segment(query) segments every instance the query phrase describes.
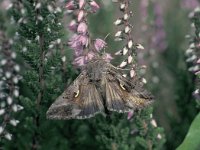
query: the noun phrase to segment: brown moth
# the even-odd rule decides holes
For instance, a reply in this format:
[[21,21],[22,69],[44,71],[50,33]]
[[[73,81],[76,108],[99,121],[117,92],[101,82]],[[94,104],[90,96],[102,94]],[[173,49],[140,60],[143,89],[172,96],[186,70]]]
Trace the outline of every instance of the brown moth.
[[153,98],[150,93],[143,89],[141,84],[138,78],[132,79],[128,79],[122,76],[122,74],[119,69],[115,67],[111,64],[100,58],[90,61],[85,67],[78,77],[74,81],[56,100],[50,107],[47,113],[47,118],[52,119],[84,119],[92,117],[98,113],[108,113],[108,111],[115,111],[121,113],[129,112],[131,110],[139,109],[149,105],[153,102]]

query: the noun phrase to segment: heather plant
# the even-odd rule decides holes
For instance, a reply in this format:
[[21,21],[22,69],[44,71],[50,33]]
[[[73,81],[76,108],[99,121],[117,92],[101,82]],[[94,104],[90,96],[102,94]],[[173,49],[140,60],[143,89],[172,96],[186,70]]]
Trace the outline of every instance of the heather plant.
[[[18,104],[19,90],[19,86],[18,84],[20,79],[19,70],[20,72],[20,67],[16,62],[16,57],[17,57],[16,53],[12,48],[13,41],[12,39],[8,39],[7,35],[4,33],[5,27],[4,25],[1,25],[2,30],[0,30],[0,41],[1,45],[0,49],[1,53],[0,62],[1,67],[0,72],[0,96],[1,100],[0,105],[0,117],[1,115],[0,122],[0,138],[3,139],[11,140],[12,138],[12,134],[9,128],[11,128],[8,126],[11,126],[16,127],[19,122],[20,121],[15,118],[16,117],[15,113],[16,113],[24,108],[22,106]],[[3,21],[3,16],[1,16],[1,21]]]

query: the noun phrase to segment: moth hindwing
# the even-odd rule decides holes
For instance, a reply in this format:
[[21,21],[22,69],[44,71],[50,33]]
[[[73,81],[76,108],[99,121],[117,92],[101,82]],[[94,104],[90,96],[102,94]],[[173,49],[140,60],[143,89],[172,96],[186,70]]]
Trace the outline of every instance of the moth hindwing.
[[83,119],[92,117],[98,113],[105,113],[105,110],[111,111],[115,111],[120,113],[124,113],[135,109],[139,109],[149,105],[153,102],[153,98],[149,92],[145,91],[137,78],[133,79],[129,79],[122,76],[120,70],[115,67],[102,59],[98,59],[92,61],[87,64],[81,73],[74,81],[56,100],[51,106],[47,112],[47,118],[52,119]]

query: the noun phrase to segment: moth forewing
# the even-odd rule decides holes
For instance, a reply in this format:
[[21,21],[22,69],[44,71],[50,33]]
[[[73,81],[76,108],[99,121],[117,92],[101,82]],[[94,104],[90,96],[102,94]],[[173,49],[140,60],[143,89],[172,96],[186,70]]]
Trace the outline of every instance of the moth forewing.
[[52,119],[82,119],[89,118],[100,112],[104,112],[104,106],[103,106],[101,97],[96,88],[94,84],[89,82],[89,79],[87,75],[84,70],[78,78],[74,80],[74,81],[64,92],[61,96],[57,98],[57,99],[51,106],[47,112],[47,118]]
[[[127,108],[138,109],[143,108],[152,104],[153,103],[153,99],[152,95],[145,90],[140,83],[139,79],[136,78],[132,79],[127,78],[122,75],[122,73],[120,73],[119,69],[110,64],[107,65],[109,65],[109,69],[107,75],[107,84],[111,84],[112,89],[113,92],[110,93],[116,93],[112,95],[113,97],[112,99],[116,100],[120,97],[124,102],[123,104],[126,106],[125,111]],[[107,94],[108,93],[111,91],[110,89],[107,90]],[[127,112],[122,110],[121,110],[121,112]],[[109,109],[112,111],[112,108]],[[113,104],[112,107],[114,107]],[[110,96],[106,96],[108,97]]]

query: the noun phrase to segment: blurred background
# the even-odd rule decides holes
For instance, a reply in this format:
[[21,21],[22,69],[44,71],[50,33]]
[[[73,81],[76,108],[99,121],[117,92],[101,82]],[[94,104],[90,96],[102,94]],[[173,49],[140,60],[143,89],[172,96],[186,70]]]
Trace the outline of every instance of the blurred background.
[[[98,116],[92,119],[81,121],[47,121],[45,117],[45,112],[50,105],[63,90],[78,75],[79,71],[71,65],[73,58],[72,50],[67,47],[67,41],[72,34],[68,30],[68,24],[71,18],[63,7],[66,2],[62,1],[45,0],[43,5],[51,5],[56,8],[60,8],[63,12],[54,16],[50,16],[46,10],[41,10],[42,17],[52,17],[57,21],[62,23],[62,28],[50,25],[52,32],[47,37],[52,36],[53,40],[47,38],[46,41],[54,41],[61,38],[61,43],[55,44],[53,48],[49,48],[47,59],[51,58],[49,64],[50,71],[44,75],[47,83],[44,93],[44,98],[39,107],[35,106],[35,100],[39,92],[36,88],[41,86],[37,84],[39,76],[37,65],[40,61],[39,56],[38,44],[34,44],[30,45],[26,40],[34,40],[37,36],[35,33],[39,32],[44,25],[32,26],[31,23],[24,24],[20,22],[20,18],[28,17],[25,19],[34,18],[34,12],[31,16],[32,7],[28,5],[33,1],[0,0],[0,34],[1,46],[0,61],[5,60],[8,55],[3,52],[3,43],[7,38],[12,48],[9,49],[18,56],[12,58],[14,63],[18,64],[22,70],[13,72],[21,80],[16,85],[19,90],[19,95],[14,102],[20,104],[24,109],[11,116],[20,121],[18,126],[14,127],[8,125],[7,130],[12,136],[12,141],[7,134],[7,139],[1,140],[2,148],[7,150],[16,149],[22,150],[23,149],[71,149],[134,149],[138,150],[143,149],[176,149],[183,141],[193,120],[199,111],[193,93],[196,87],[196,78],[193,72],[189,70],[191,63],[186,62],[187,58],[185,53],[192,41],[195,33],[195,29],[191,19],[193,10],[200,4],[197,0],[132,0],[130,8],[133,12],[132,22],[134,42],[142,44],[145,49],[137,52],[138,63],[142,66],[148,67],[140,73],[147,79],[146,87],[155,97],[156,101],[154,107],[137,115],[137,113],[133,114],[133,119],[128,120],[127,115],[117,114],[113,114],[113,121],[108,121],[101,116]],[[114,36],[117,30],[113,23],[117,18],[121,17],[117,4],[109,0],[98,0],[101,8],[97,13],[89,17],[89,29],[95,39],[98,37],[103,38],[110,34],[106,40],[108,44],[107,52],[113,54],[121,48],[123,43],[114,41]],[[114,56],[113,64],[118,65],[123,58]],[[144,130],[141,119],[145,120],[148,130]],[[2,116],[1,122],[5,121],[4,117],[7,111]],[[64,57],[67,61],[59,61]],[[40,125],[37,125],[39,115]],[[3,128],[5,124],[0,122],[0,124]],[[153,120],[149,115],[153,114]],[[146,139],[150,141],[150,146]],[[45,23],[48,24],[48,18]],[[25,9],[25,13],[21,12]],[[148,117],[144,115],[148,113]],[[157,129],[154,133],[154,128]]]

